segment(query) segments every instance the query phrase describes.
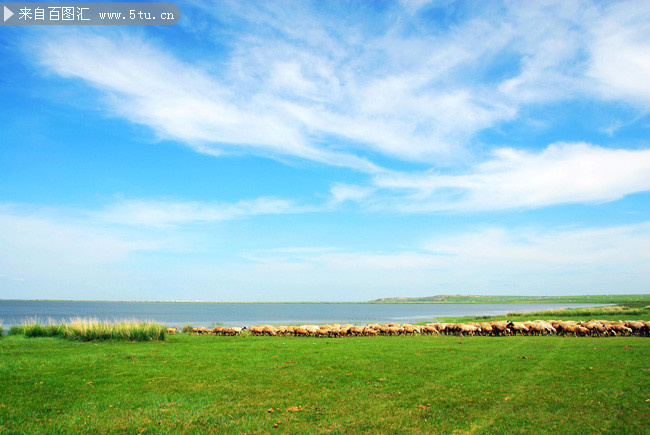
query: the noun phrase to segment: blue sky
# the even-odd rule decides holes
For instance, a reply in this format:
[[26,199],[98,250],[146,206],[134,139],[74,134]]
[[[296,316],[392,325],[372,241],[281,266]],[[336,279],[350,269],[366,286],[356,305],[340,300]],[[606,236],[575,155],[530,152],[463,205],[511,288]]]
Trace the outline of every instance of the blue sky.
[[380,297],[446,294],[526,294],[647,293],[650,277],[650,10],[647,1],[588,2],[558,1],[519,2],[405,1],[377,2],[177,1],[183,16],[175,26],[37,27],[2,26],[0,35],[0,298],[251,301],[363,301]]

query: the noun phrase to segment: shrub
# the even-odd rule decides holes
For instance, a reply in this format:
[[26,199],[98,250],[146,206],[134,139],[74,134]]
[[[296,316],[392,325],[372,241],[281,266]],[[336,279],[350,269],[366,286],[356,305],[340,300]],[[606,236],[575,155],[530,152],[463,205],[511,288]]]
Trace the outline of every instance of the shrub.
[[187,324],[182,327],[182,333],[191,333],[193,328],[193,325],[189,324]]
[[24,334],[24,327],[21,325],[12,325],[9,330],[8,334],[11,335],[17,335]]

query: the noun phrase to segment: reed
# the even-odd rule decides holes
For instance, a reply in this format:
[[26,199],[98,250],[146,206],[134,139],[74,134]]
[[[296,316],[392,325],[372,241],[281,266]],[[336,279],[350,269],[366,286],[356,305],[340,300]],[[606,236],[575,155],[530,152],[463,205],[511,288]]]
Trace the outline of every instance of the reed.
[[166,331],[164,326],[156,323],[124,320],[113,322],[101,322],[96,319],[80,318],[74,318],[65,323],[59,324],[42,324],[35,320],[28,321],[19,326],[15,325],[10,331],[11,335],[23,334],[27,337],[57,337],[81,341],[94,341],[115,340],[138,341],[164,340]]

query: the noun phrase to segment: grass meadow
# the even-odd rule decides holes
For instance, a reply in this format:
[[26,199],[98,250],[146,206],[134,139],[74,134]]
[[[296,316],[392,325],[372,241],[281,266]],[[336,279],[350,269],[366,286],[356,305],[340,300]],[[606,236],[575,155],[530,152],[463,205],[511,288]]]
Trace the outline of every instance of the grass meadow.
[[[514,321],[543,320],[583,320],[594,319],[615,321],[622,320],[646,320],[650,319],[650,305],[638,307],[621,305],[623,306],[590,307],[582,308],[572,308],[540,311],[534,312],[510,312],[505,315],[497,316],[476,316],[454,317],[444,317],[436,319],[440,321],[457,322],[480,322],[502,320]],[[419,322],[423,324],[427,322]]]
[[650,339],[643,337],[470,337],[436,336],[329,338],[195,336],[184,334],[168,336],[165,341],[132,342],[115,340],[92,342],[12,335],[0,339],[0,432],[210,432],[221,433],[318,432],[337,433],[360,432],[498,433],[539,432],[585,433],[589,432],[646,433],[650,423]]

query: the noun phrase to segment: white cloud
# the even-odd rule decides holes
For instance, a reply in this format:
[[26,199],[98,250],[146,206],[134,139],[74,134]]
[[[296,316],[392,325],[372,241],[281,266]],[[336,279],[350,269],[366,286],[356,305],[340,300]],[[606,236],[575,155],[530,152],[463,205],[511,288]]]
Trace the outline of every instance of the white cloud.
[[182,63],[175,58],[135,37],[122,36],[111,38],[93,35],[85,36],[78,34],[43,40],[37,51],[41,63],[63,77],[79,78],[108,94],[108,100],[113,112],[133,122],[149,126],[160,136],[185,142],[199,152],[216,155],[229,152],[249,152],[271,156],[291,156],[325,162],[332,165],[351,166],[360,170],[373,170],[373,165],[358,157],[313,146],[306,141],[300,126],[274,102],[258,97],[241,101],[237,94],[241,91],[236,86],[230,87],[200,69]]
[[[556,143],[537,153],[506,148],[494,151],[490,159],[473,167],[465,174],[441,174],[430,171],[425,173],[388,173],[375,176],[372,187],[377,188],[377,193],[369,198],[359,197],[359,201],[370,206],[395,209],[404,212],[421,212],[441,210],[460,210],[464,211],[495,210],[515,208],[537,208],[556,204],[605,202],[616,200],[633,193],[650,190],[650,150],[635,150],[609,149],[583,143]],[[334,191],[333,198],[341,196],[340,192]]]
[[314,207],[300,206],[289,200],[263,197],[252,200],[244,200],[234,203],[201,202],[197,201],[180,201],[151,199],[147,200],[141,199],[128,200],[122,199],[93,214],[102,221],[126,225],[157,227],[198,223],[210,223],[241,218],[248,216],[277,214],[298,213],[314,211]]
[[591,60],[587,75],[597,81],[599,90],[606,98],[628,100],[641,105],[647,110],[650,106],[650,38],[650,10],[646,1],[639,2],[628,2],[609,6],[610,14],[602,18],[598,25],[593,28],[594,41],[591,47]]
[[[608,4],[560,1],[507,3],[481,6],[483,15],[471,16],[443,30],[424,25],[418,12],[427,6],[419,0],[393,8],[373,27],[351,17],[322,15],[305,4],[279,11],[265,4],[252,5],[199,3],[206,18],[212,14],[224,25],[226,56],[212,63],[202,61],[201,67],[181,61],[167,51],[142,38],[113,35],[112,39],[87,32],[59,35],[38,41],[37,55],[42,65],[62,76],[81,79],[108,95],[112,112],[129,120],[152,128],[159,136],[182,141],[200,152],[216,155],[224,153],[252,153],[277,158],[296,157],[373,173],[382,169],[360,155],[369,151],[404,160],[448,165],[467,160],[469,146],[478,131],[515,119],[523,106],[580,97],[614,99],[648,108],[650,93],[647,77],[650,70],[650,13],[643,0]],[[501,61],[511,64],[499,73]]]

